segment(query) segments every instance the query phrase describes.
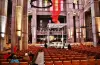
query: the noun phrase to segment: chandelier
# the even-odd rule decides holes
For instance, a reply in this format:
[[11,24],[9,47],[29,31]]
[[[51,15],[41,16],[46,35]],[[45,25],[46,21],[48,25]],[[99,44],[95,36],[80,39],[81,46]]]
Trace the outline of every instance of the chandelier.
[[52,1],[50,0],[43,0],[46,1],[48,2],[48,5],[47,6],[43,6],[35,5],[35,2],[38,2],[40,0],[31,0],[31,4],[30,2],[31,6],[31,7],[38,8],[50,8],[52,5]]

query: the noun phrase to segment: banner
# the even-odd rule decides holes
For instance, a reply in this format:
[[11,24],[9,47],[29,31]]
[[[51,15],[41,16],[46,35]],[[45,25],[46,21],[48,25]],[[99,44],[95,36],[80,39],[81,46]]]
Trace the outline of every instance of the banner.
[[61,6],[61,1],[59,0],[51,0],[54,2],[52,3],[53,9],[52,14],[51,18],[52,16],[52,21],[55,23],[59,23],[58,19],[59,17],[59,15],[61,11],[61,7],[60,4]]

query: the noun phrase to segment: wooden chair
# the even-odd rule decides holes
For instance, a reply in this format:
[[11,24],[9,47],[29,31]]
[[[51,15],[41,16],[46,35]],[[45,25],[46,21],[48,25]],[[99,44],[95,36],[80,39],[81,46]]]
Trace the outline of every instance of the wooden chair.
[[60,58],[61,61],[63,61],[67,59],[63,57],[64,58]]
[[81,60],[80,63],[80,65],[88,65],[88,60]]
[[63,65],[72,65],[71,62],[72,61],[63,61]]
[[71,60],[74,58],[72,57],[66,57],[66,59]]
[[61,55],[59,55],[56,57],[63,58],[63,56]]
[[20,62],[20,65],[29,65],[28,62]]
[[9,62],[1,62],[1,65],[9,65]]
[[20,65],[22,64],[14,63],[10,63],[10,64],[7,65]]
[[94,57],[96,56],[90,56],[87,58],[92,59],[96,58]]
[[88,62],[89,65],[95,65],[96,63],[95,59],[89,59]]
[[[5,62],[1,62],[1,65],[19,65],[19,63],[13,63]],[[28,62],[20,62],[20,65],[28,65]]]
[[50,56],[53,58],[57,58],[57,56]]
[[58,61],[60,59],[58,58],[52,58],[53,61]]
[[45,65],[53,65],[53,61],[45,61]]
[[62,65],[62,61],[54,61],[54,65]]
[[100,59],[95,60],[97,61],[97,65],[100,65]]
[[72,60],[72,65],[79,65],[80,61],[78,60]]
[[20,65],[17,63],[13,63],[5,62],[1,62],[1,65]]
[[6,62],[8,60],[6,59],[0,59],[0,62]]
[[46,58],[43,60],[47,61],[51,61],[53,59],[49,58]]
[[48,56],[43,56],[46,58],[50,58],[49,54]]
[[80,57],[75,57],[72,59],[76,60],[80,60],[82,58]]

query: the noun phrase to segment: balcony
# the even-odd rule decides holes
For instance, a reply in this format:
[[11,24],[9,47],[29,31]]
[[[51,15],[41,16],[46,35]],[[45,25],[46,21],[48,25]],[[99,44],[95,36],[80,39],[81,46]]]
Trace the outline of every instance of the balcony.
[[[62,31],[50,31],[49,34],[52,35],[62,35]],[[37,31],[37,35],[48,35],[48,31]],[[65,33],[64,34],[65,36]]]

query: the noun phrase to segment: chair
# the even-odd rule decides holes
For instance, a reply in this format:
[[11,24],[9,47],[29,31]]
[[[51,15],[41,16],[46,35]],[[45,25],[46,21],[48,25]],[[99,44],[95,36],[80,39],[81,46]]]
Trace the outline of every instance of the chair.
[[54,65],[62,65],[62,61],[54,61]]
[[43,60],[47,61],[51,61],[53,59],[49,58],[46,58]]
[[63,65],[72,65],[71,62],[72,61],[63,61]]
[[[13,63],[5,62],[1,62],[1,65],[19,65],[19,63]],[[28,65],[28,62],[20,62],[20,65]]]
[[86,60],[88,58],[86,57],[81,57],[81,60]]
[[1,62],[1,65],[9,65],[9,62]]
[[88,60],[81,60],[80,63],[80,65],[88,65]]
[[74,60],[80,60],[82,58],[80,57],[74,57]]
[[94,57],[96,56],[90,56],[87,58],[92,59],[96,58]]
[[[7,65],[19,65],[18,63],[11,63]],[[21,64],[20,65],[21,65]]]
[[50,58],[49,54],[48,56],[43,56],[46,58]]
[[68,57],[65,59],[71,60],[74,58],[72,57]]
[[29,65],[28,62],[20,62],[20,65]]
[[53,58],[57,58],[57,56],[50,56]]
[[53,61],[45,61],[45,65],[53,65]]
[[1,65],[20,65],[17,63],[13,63],[5,62],[1,62]]
[[79,65],[80,61],[78,60],[72,60],[72,65]]
[[0,59],[0,62],[6,62],[8,60],[6,59]]
[[95,60],[97,61],[97,65],[100,65],[100,59]]
[[95,65],[96,64],[95,59],[89,59],[88,62],[89,65]]
[[66,58],[60,58],[61,62],[62,61],[66,60]]
[[53,61],[58,61],[60,59],[58,58],[52,58]]
[[59,58],[63,58],[63,56],[62,55],[58,55]]

